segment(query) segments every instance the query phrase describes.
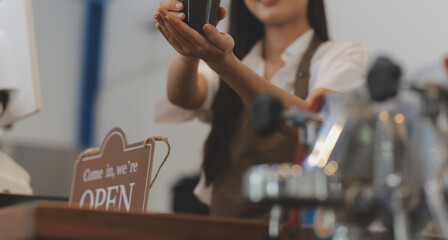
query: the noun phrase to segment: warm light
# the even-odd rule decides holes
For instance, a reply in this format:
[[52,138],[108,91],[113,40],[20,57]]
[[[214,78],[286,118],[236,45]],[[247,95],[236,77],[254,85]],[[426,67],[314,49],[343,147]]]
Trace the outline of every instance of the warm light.
[[293,165],[291,169],[291,175],[294,177],[299,177],[301,176],[303,171],[301,166],[299,165]]
[[279,168],[279,174],[284,178],[286,178],[290,176],[290,173],[291,169],[289,165],[290,164],[281,164]]
[[329,162],[327,166],[326,165],[324,172],[325,170],[326,175],[330,176],[334,175],[337,171],[338,170],[338,166],[337,162],[333,161]]
[[404,123],[405,117],[403,114],[396,114],[395,117],[395,122],[398,124],[400,124]]
[[388,113],[384,111],[380,113],[379,114],[379,119],[382,121],[387,121],[389,118],[389,113]]

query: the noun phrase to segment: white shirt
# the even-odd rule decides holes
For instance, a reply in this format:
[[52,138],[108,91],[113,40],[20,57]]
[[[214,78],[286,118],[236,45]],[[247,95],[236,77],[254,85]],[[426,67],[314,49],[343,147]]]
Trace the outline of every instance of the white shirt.
[[[368,62],[368,52],[366,47],[358,43],[336,42],[329,41],[320,45],[311,61],[309,89],[309,93],[318,88],[323,88],[338,92],[349,91],[361,86],[365,82],[365,78]],[[196,111],[188,111],[170,104],[166,98],[160,101],[156,107],[156,122],[179,122],[191,119],[198,115],[205,110],[210,110],[219,88],[219,75],[216,73],[202,61],[199,66],[199,73],[205,77],[208,85],[208,90],[206,98],[200,110]],[[309,30],[288,46],[286,50],[282,53],[281,58],[286,64],[272,76],[271,82],[275,85],[293,94],[295,90],[294,88],[298,67],[307,48],[312,39],[314,32],[313,30]],[[264,76],[265,70],[265,62],[262,56],[262,41],[259,41],[251,50],[242,61],[247,66],[261,76]],[[205,178],[203,172],[200,181],[194,192],[199,199],[206,204],[210,204],[211,200],[212,187],[205,187]]]
[[[308,92],[311,93],[314,89],[323,88],[338,92],[351,90],[358,87],[364,83],[368,58],[367,49],[362,45],[358,43],[336,42],[327,41],[320,46],[311,60],[310,79]],[[275,85],[294,94],[295,88],[296,74],[300,63],[314,34],[314,30],[309,30],[288,46],[281,56],[282,59],[285,63],[284,67],[277,71],[270,81]],[[203,62],[200,62],[199,71],[205,78],[208,84],[208,93],[202,109],[210,109],[219,88],[219,76]],[[261,76],[264,76],[265,70],[265,62],[262,56],[262,41],[259,41],[242,61],[247,66]]]

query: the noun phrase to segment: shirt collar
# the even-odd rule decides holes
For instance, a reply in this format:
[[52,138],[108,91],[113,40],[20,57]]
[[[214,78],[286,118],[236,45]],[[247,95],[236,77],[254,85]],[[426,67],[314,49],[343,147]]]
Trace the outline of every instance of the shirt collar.
[[285,49],[281,56],[282,59],[286,64],[290,62],[296,62],[300,60],[304,54],[307,49],[309,44],[311,41],[314,34],[314,30],[310,29],[304,33],[299,37]]
[[259,40],[252,48],[249,52],[245,57],[245,60],[250,61],[254,61],[254,60],[262,58],[262,51],[263,41],[261,40]]
[[[282,60],[287,64],[291,63],[295,64],[300,60],[307,49],[308,46],[311,41],[314,34],[314,29],[310,29],[304,33],[290,44],[281,55]],[[250,51],[246,56],[243,61],[247,65],[255,65],[263,62],[262,53],[263,40],[259,40],[253,47]]]

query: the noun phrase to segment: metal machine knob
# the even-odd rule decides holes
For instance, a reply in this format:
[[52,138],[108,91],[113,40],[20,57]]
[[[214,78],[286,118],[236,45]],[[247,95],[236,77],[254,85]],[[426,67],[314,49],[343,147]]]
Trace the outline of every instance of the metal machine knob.
[[401,76],[401,69],[398,65],[394,63],[389,59],[384,57],[379,57],[376,61],[374,65],[368,74],[367,84],[370,95],[373,100],[379,102],[387,100],[396,96],[398,92],[399,84]]
[[256,133],[262,136],[269,136],[282,125],[282,116],[283,106],[281,100],[277,98],[266,93],[262,93],[255,100],[251,114],[251,121],[253,125],[254,129]]

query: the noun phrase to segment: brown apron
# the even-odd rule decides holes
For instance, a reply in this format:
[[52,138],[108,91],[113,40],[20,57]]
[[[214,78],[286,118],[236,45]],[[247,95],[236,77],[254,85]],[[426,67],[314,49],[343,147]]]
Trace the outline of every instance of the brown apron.
[[[261,206],[250,203],[242,197],[242,177],[244,173],[250,166],[267,163],[272,164],[289,162],[293,162],[296,144],[285,138],[282,134],[277,132],[272,136],[267,138],[258,136],[255,134],[249,120],[250,107],[245,106],[237,124],[235,132],[230,145],[230,166],[228,170],[219,175],[213,184],[212,200],[210,208],[211,215],[241,218],[250,218],[267,219],[269,214],[270,206]],[[308,87],[310,76],[310,71],[311,59],[321,43],[321,42],[315,35],[303,57],[298,69],[295,86],[295,94],[301,98],[306,99],[308,92]]]

